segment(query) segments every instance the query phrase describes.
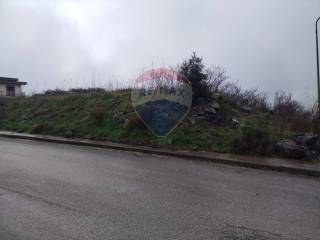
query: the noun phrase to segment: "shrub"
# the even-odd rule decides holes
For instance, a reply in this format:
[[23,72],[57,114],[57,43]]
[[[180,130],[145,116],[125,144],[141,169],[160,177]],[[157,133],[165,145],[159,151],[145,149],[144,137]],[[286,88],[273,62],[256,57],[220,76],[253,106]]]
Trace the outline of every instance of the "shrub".
[[277,92],[275,95],[273,109],[273,118],[278,124],[281,130],[286,129],[297,131],[312,131],[313,120],[312,111],[305,109],[302,104],[292,99],[292,95],[284,92]]
[[303,110],[303,106],[296,101],[292,99],[292,95],[291,94],[287,94],[284,92],[278,92],[275,94],[273,110],[275,114],[276,114],[280,117],[291,117],[296,115],[302,112]]
[[270,132],[267,128],[260,127],[253,123],[247,123],[240,127],[238,134],[233,138],[231,145],[233,150],[233,151],[237,153],[254,154],[262,154],[262,155],[270,153],[272,150],[272,138]]
[[206,69],[206,78],[207,84],[211,92],[221,92],[222,89],[225,85],[228,78],[227,74],[225,69],[219,66],[215,65],[214,65],[210,68]]
[[8,102],[7,104],[8,100],[4,98],[0,98],[0,119],[6,119],[8,116],[6,109],[8,104]]
[[68,91],[68,92],[73,93],[93,93],[91,92],[98,93],[105,93],[106,91],[105,89],[101,88],[73,88]]
[[128,130],[129,131],[131,131],[135,129],[146,129],[146,127],[144,123],[142,121],[138,116],[132,116],[130,117],[125,119],[124,126],[124,128]]
[[90,117],[98,124],[101,124],[105,118],[106,112],[105,108],[99,106],[95,106],[91,108],[89,112],[90,113]]
[[68,92],[64,90],[58,89],[54,89],[56,90],[47,90],[42,94],[34,94],[37,95],[52,96],[59,96],[68,94]]
[[42,123],[38,123],[33,125],[30,132],[34,134],[53,134],[54,130],[54,128],[51,124],[43,122]]
[[265,92],[261,92],[257,89],[243,90],[237,82],[222,82],[219,86],[218,92],[222,93],[222,94],[226,100],[227,100],[234,105],[242,105],[249,106],[257,110],[258,110],[265,112],[272,110],[270,104],[268,100],[268,96]]

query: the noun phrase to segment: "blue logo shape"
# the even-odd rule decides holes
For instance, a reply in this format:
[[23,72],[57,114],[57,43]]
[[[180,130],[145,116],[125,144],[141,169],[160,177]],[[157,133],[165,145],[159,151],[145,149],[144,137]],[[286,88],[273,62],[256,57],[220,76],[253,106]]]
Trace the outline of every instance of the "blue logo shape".
[[153,133],[160,137],[165,137],[181,122],[188,113],[192,102],[192,90],[190,82],[181,74],[178,72],[170,69],[162,68],[150,70],[144,73],[136,79],[134,87],[132,90],[131,96],[133,107],[140,118]]

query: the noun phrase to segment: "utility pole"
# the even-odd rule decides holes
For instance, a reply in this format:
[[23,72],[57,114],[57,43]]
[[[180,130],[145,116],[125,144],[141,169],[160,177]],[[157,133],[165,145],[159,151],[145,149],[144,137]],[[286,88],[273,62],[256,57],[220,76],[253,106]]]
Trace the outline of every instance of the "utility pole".
[[318,96],[318,101],[317,106],[318,104],[317,112],[316,123],[317,129],[317,133],[319,137],[319,123],[318,123],[320,119],[319,116],[320,118],[320,84],[319,61],[319,48],[318,31],[318,23],[320,19],[320,17],[318,17],[316,21],[316,26],[315,24],[316,30],[316,47],[317,65],[317,78]]

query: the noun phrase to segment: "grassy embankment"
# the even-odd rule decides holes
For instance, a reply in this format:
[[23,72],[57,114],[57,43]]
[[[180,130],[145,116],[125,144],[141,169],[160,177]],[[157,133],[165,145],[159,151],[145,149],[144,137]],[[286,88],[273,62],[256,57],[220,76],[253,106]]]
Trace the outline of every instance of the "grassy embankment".
[[[291,132],[284,129],[279,130],[278,125],[270,119],[270,113],[256,112],[250,114],[244,113],[236,108],[226,99],[219,99],[220,108],[218,112],[222,120],[218,123],[213,123],[204,118],[194,118],[197,111],[195,107],[184,120],[168,137],[160,139],[153,135],[137,118],[130,101],[130,90],[121,90],[123,91],[103,92],[66,93],[59,95],[37,95],[12,99],[2,99],[0,105],[0,129],[4,130],[19,131],[29,133],[42,134],[119,142],[177,149],[199,149],[222,152],[236,152],[268,154],[269,143],[288,136]],[[239,124],[232,124],[232,118],[236,118]]]

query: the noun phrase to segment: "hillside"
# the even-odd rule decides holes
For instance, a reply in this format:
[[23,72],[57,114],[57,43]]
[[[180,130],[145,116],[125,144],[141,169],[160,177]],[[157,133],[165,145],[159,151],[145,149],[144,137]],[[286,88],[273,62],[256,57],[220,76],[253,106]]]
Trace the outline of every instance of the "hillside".
[[[0,108],[0,129],[29,133],[62,136],[70,138],[80,138],[119,142],[157,147],[163,147],[173,149],[186,149],[266,155],[272,156],[277,154],[274,150],[275,144],[283,139],[292,138],[296,133],[289,124],[280,124],[280,120],[275,118],[271,111],[264,111],[232,101],[222,94],[216,93],[208,100],[203,100],[193,107],[182,123],[166,138],[158,138],[146,128],[137,116],[130,102],[130,90],[124,90],[108,92],[102,91],[52,91],[27,97],[1,99]],[[305,132],[311,130],[306,128]]]

